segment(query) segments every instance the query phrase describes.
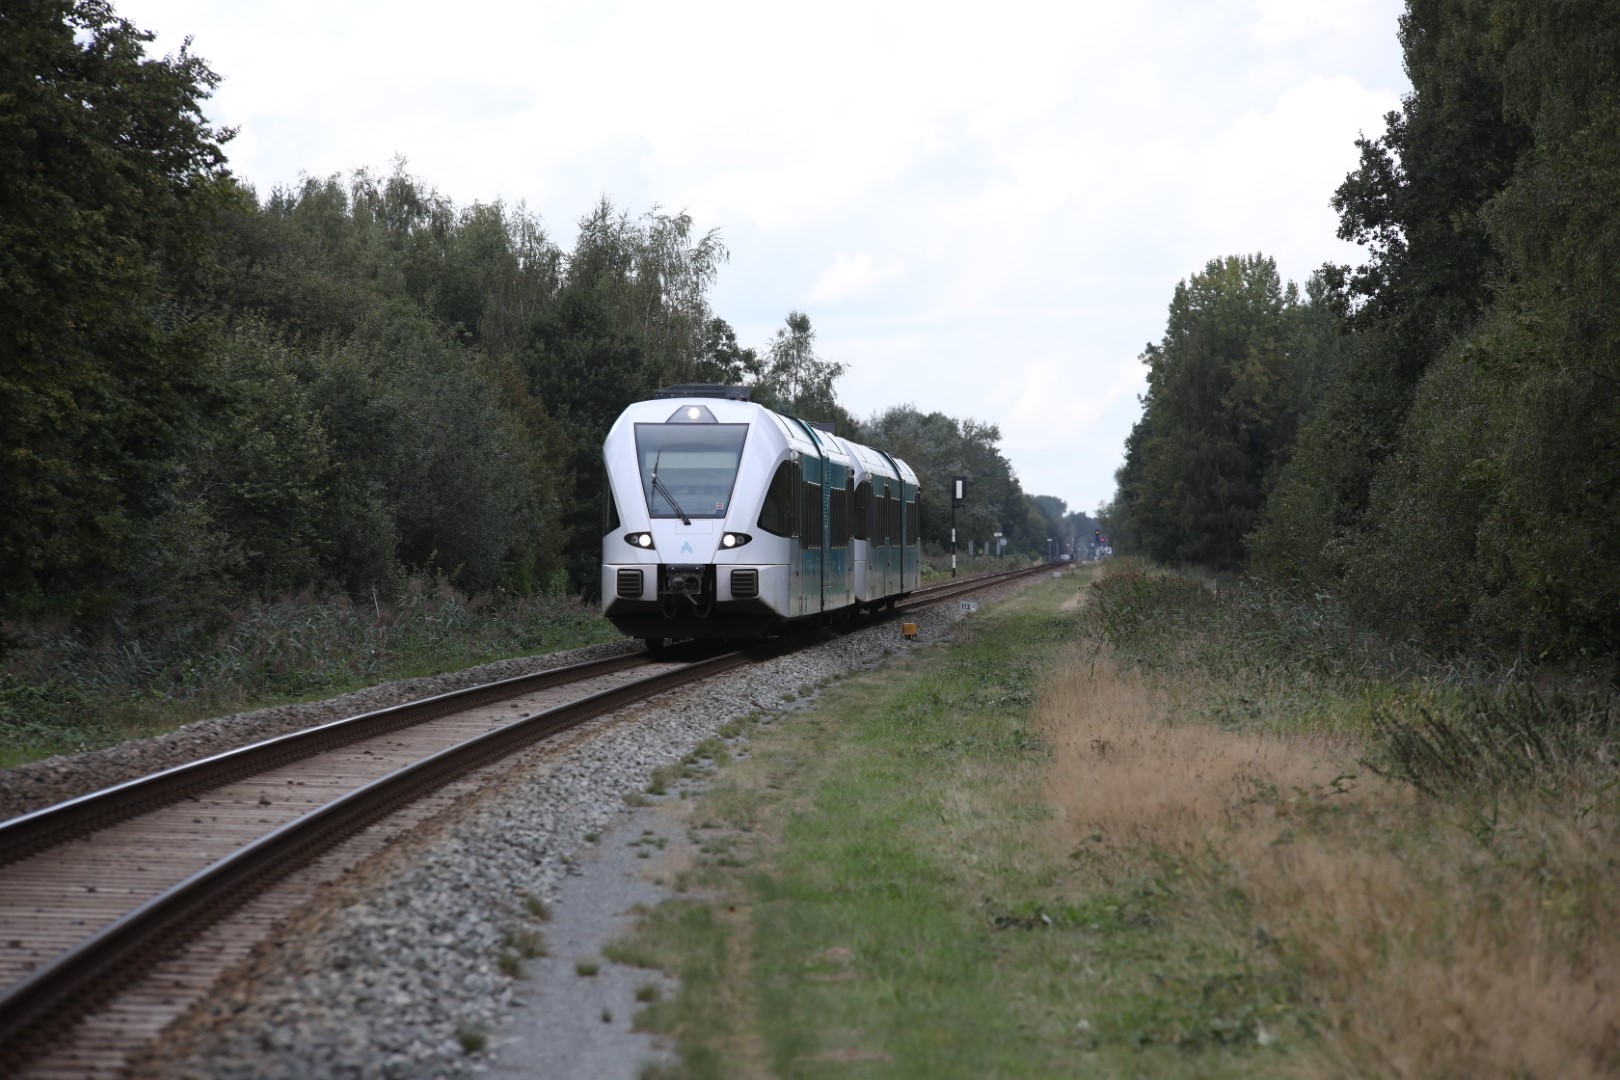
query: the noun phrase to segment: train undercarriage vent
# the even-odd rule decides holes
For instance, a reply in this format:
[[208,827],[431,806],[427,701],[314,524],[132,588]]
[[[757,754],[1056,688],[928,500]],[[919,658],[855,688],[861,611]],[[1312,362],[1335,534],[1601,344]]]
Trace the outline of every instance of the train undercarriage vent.
[[756,598],[759,594],[758,569],[732,569],[730,581],[732,597],[738,599]]
[[626,568],[620,568],[617,572],[617,596],[638,599],[643,595],[643,574],[640,569]]

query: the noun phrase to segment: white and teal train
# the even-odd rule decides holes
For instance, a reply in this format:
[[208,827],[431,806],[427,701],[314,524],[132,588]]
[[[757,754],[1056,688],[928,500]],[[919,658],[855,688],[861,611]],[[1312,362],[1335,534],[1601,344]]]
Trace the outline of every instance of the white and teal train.
[[757,636],[791,623],[872,610],[911,593],[919,584],[918,477],[903,460],[849,441],[797,417],[781,415],[750,401],[747,388],[712,385],[673,386],[627,408],[606,436],[602,576],[603,614],[624,632],[657,647],[669,638]]

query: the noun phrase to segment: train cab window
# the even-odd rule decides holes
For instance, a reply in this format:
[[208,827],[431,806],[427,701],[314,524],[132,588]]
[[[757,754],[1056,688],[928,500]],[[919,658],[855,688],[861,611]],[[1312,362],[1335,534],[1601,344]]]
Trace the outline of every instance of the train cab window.
[[634,428],[642,485],[651,518],[724,518],[729,506],[749,425],[743,424],[694,423],[638,424]]
[[792,462],[784,461],[780,465],[767,489],[757,526],[764,531],[782,537],[790,537],[794,534],[795,522],[794,508],[795,484],[795,470]]
[[852,520],[853,528],[853,539],[864,541],[871,539],[870,517],[871,485],[870,481],[862,481],[854,490]]

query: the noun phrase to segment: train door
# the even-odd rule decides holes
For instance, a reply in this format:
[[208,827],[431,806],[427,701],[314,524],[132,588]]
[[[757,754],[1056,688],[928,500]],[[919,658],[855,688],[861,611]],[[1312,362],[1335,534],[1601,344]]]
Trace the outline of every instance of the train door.
[[904,508],[906,508],[906,486],[899,481],[894,481],[893,486],[889,487],[889,547],[894,553],[893,561],[894,573],[894,593],[904,593],[906,589],[906,526],[904,526]]
[[901,591],[909,593],[917,587],[920,579],[920,521],[918,511],[918,490],[916,485],[901,482],[902,497],[903,557]]
[[805,613],[817,613],[823,609],[825,548],[824,543],[824,485],[813,478],[811,470],[820,464],[819,460],[804,470],[805,474],[801,486],[801,552],[805,605]]
[[854,489],[851,510],[853,537],[856,542],[854,549],[858,555],[855,571],[855,588],[858,602],[865,603],[877,596],[871,525],[872,478],[869,471]]
[[874,502],[876,516],[875,535],[881,545],[881,569],[882,595],[889,596],[895,593],[893,575],[893,559],[894,553],[889,530],[890,516],[888,511],[890,489],[888,480],[884,479],[883,483],[875,489],[876,495]]
[[786,612],[789,616],[802,615],[805,610],[805,586],[803,544],[802,463],[796,451],[790,454],[789,466],[790,486],[787,495],[791,524],[791,533],[788,563],[791,570],[790,592]]
[[787,574],[784,595],[771,590],[769,599],[785,618],[802,614],[804,607],[804,595],[799,521],[800,511],[801,467],[798,452],[791,452],[777,466],[766,492],[756,526],[763,532],[782,539],[786,547],[785,555],[780,557]]
[[878,451],[893,471],[891,477],[883,480],[883,497],[879,505],[881,520],[879,527],[885,537],[884,595],[893,596],[906,591],[903,573],[907,548],[903,546],[906,539],[902,526],[904,483],[901,477],[905,474],[891,454]]
[[821,451],[822,443],[814,428],[800,418],[789,418],[797,423],[814,449],[811,453],[800,456],[801,478],[798,501],[800,528],[799,571],[803,588],[800,614],[812,614],[825,610],[827,589],[826,570],[829,485],[828,476],[829,461]]
[[884,482],[881,477],[874,477],[871,484],[867,505],[868,516],[867,529],[869,538],[867,575],[870,583],[869,591],[874,599],[887,595],[886,566],[887,555],[882,509]]
[[840,519],[841,523],[841,542],[844,555],[845,571],[842,604],[847,606],[857,603],[856,588],[857,579],[856,564],[857,549],[854,539],[855,470],[846,467]]
[[823,611],[837,610],[847,604],[846,589],[848,558],[847,544],[843,537],[843,500],[846,467],[830,458],[824,459],[824,480],[822,493],[824,512],[823,589]]
[[886,567],[887,563],[886,539],[882,509],[884,493],[884,480],[880,477],[874,477],[867,506],[869,513],[867,529],[870,540],[868,550],[868,565],[867,572],[870,585],[869,591],[875,599],[887,595]]

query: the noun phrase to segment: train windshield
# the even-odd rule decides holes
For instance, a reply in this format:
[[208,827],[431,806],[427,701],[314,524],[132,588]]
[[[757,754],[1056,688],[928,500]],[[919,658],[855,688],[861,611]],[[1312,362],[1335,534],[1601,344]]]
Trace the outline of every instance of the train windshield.
[[635,434],[642,486],[652,518],[722,518],[729,508],[747,429],[747,424],[635,424]]

